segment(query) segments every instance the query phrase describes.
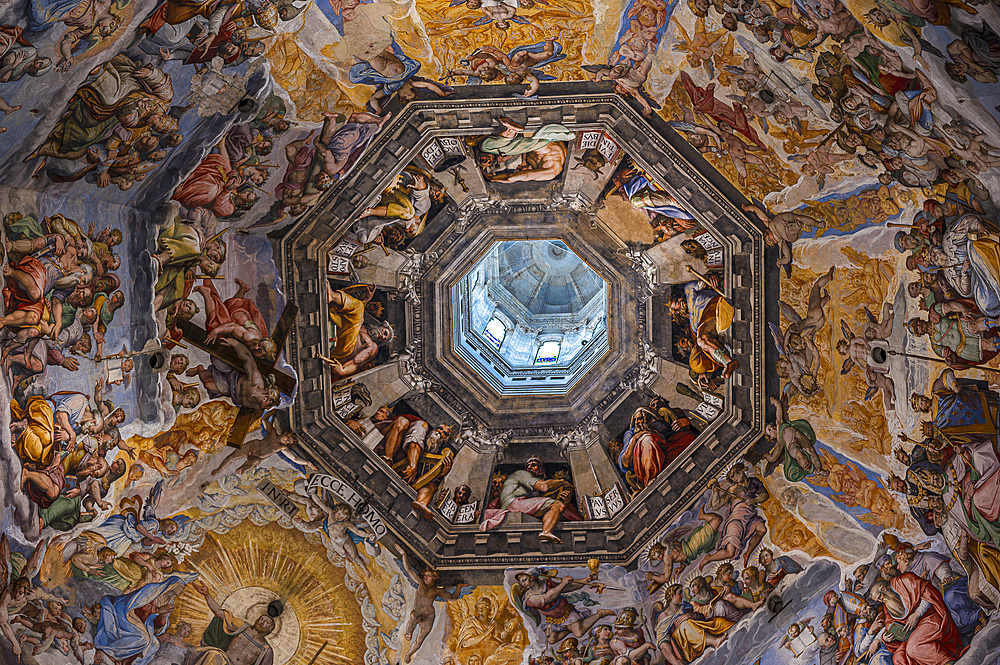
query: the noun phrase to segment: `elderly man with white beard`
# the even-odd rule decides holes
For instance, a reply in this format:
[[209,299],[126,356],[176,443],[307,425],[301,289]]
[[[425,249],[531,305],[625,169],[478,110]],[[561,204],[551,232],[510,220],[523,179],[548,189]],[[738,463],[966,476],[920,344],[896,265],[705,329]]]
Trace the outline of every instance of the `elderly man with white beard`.
[[884,618],[869,604],[865,602],[860,605],[857,612],[857,619],[853,633],[853,650],[857,661],[860,662],[863,658],[870,657],[867,665],[893,665],[893,655],[883,643],[878,639],[885,624]]
[[397,462],[401,452],[408,464],[399,473],[408,484],[417,479],[417,471],[421,456],[426,452],[435,453],[439,452],[443,444],[451,438],[453,428],[443,425],[432,430],[427,422],[419,416],[408,414],[393,415],[389,406],[382,406],[373,417],[374,425],[384,435],[380,445],[382,458],[391,466]]
[[930,582],[911,573],[900,573],[895,566],[885,565],[882,569],[888,580],[879,580],[871,587],[871,600],[883,603],[885,627],[881,634],[881,641],[893,654],[893,662],[899,665],[949,665],[959,658],[963,651],[959,632],[951,617],[940,593]]

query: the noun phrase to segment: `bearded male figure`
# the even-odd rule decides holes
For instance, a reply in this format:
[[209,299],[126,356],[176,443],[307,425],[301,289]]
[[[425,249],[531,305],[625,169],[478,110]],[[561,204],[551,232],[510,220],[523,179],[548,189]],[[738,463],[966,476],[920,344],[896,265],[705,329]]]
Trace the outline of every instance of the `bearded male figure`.
[[960,635],[945,605],[940,593],[931,583],[911,573],[903,573],[892,577],[890,581],[879,580],[872,586],[871,596],[874,601],[883,603],[886,629],[881,640],[893,654],[893,662],[902,665],[948,665],[958,659],[963,651]]
[[212,596],[207,586],[201,581],[191,582],[192,588],[203,595],[213,615],[213,619],[203,634],[201,645],[193,650],[186,659],[184,665],[273,665],[273,650],[264,638],[275,629],[275,620],[268,615],[261,615],[252,625],[240,620],[228,611],[223,609]]

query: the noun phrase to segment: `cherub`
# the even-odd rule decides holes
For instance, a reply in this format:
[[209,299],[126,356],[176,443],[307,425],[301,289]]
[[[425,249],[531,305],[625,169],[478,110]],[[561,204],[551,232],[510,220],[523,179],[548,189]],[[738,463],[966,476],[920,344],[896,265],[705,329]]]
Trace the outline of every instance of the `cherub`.
[[793,623],[788,627],[786,635],[782,639],[779,648],[784,648],[794,653],[791,645],[802,633],[807,632],[815,639],[814,627],[810,623],[815,617],[810,616]]
[[645,116],[651,116],[654,107],[661,108],[645,91],[644,86],[652,67],[652,60],[647,57],[640,61],[635,63],[625,60],[619,62],[612,66],[600,66],[594,74],[594,81],[599,82],[608,79],[615,82],[615,91],[624,96],[633,98],[639,103]]
[[[0,630],[10,643],[14,655],[20,658],[21,650],[20,643],[11,626],[9,616],[12,609],[18,611],[29,601],[37,597],[37,593],[32,587],[32,580],[39,572],[49,540],[48,538],[38,543],[30,556],[25,562],[20,555],[11,555],[8,537],[6,533],[0,536]],[[17,561],[23,561],[22,565],[16,566]]]
[[768,75],[760,66],[756,60],[755,55],[752,51],[748,51],[746,58],[739,66],[725,66],[724,69],[737,76],[736,87],[746,95],[753,95],[767,88],[766,80]]
[[48,617],[43,621],[35,621],[25,616],[15,617],[12,621],[22,624],[31,631],[40,634],[40,638],[24,634],[20,638],[21,644],[29,643],[35,645],[31,655],[38,655],[45,651],[56,641],[59,648],[65,655],[71,648],[80,665],[85,665],[83,650],[79,637],[86,634],[88,628],[87,621],[81,617],[72,618],[72,629],[66,623],[69,617],[62,612],[62,604],[58,601],[50,601],[48,605]]
[[846,322],[842,320],[841,325],[843,339],[839,340],[836,345],[837,351],[842,355],[847,356],[841,368],[841,375],[845,375],[856,367],[863,369],[865,376],[865,380],[869,387],[865,395],[865,401],[872,399],[877,391],[882,391],[885,408],[891,411],[895,410],[894,382],[887,373],[881,373],[869,366],[868,362],[871,352],[871,346],[868,339],[854,334]]
[[859,329],[858,333],[868,341],[879,340],[885,340],[891,335],[894,319],[894,311],[893,304],[887,301],[883,306],[882,313],[882,319],[881,323],[867,307],[862,308],[865,314],[866,320]]
[[765,243],[769,245],[779,245],[780,255],[776,265],[785,266],[786,274],[791,275],[792,253],[792,243],[800,239],[803,233],[826,227],[825,222],[791,210],[774,214],[756,205],[743,205],[744,211],[755,214],[766,226]]
[[[680,22],[674,21],[679,35],[679,42],[673,45],[674,51],[687,53],[686,59],[688,64],[695,69],[703,65],[712,79],[715,75],[711,60],[715,55],[713,47],[715,43],[728,34],[728,30],[724,27],[711,32],[706,31],[705,17],[698,17],[695,23],[694,37],[689,36]],[[732,40],[730,38],[730,49]]]
[[791,321],[783,335],[775,323],[770,323],[769,327],[776,346],[781,356],[777,369],[779,376],[786,374],[790,382],[784,387],[783,392],[791,397],[800,392],[806,395],[815,394],[820,388],[816,378],[820,367],[820,355],[815,343],[815,334],[827,324],[823,308],[831,299],[825,288],[832,279],[835,267],[831,267],[828,273],[817,279],[810,292],[806,317],[801,317],[789,304],[779,300],[779,308],[783,316]]
[[836,143],[837,132],[830,132],[819,144],[803,144],[803,148],[812,147],[811,150],[801,152],[789,156],[787,160],[802,163],[802,171],[804,175],[816,177],[817,186],[821,189],[825,186],[826,176],[835,174],[835,164],[855,158],[855,153],[845,152],[834,152],[833,148]]
[[[404,571],[409,575],[411,579],[416,580],[417,589],[414,599],[414,604],[406,628],[405,639],[412,640],[409,648],[404,658],[404,663],[410,663],[414,655],[420,648],[432,628],[435,618],[434,602],[439,598],[443,600],[455,600],[460,597],[462,589],[465,585],[457,585],[452,593],[437,585],[439,574],[430,567],[425,568],[422,574],[418,576],[414,570],[410,567],[405,549],[397,543],[395,547],[401,558]],[[413,639],[415,630],[417,633],[416,639]]]

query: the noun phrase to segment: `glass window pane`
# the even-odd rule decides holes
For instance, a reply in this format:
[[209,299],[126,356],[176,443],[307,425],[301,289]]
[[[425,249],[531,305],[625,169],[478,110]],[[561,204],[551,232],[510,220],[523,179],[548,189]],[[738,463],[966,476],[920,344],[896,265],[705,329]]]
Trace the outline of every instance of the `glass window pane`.
[[499,350],[506,333],[506,327],[502,321],[495,317],[488,322],[484,331],[484,336]]
[[560,350],[560,342],[554,341],[545,341],[539,348],[535,360],[535,364],[545,364],[557,362]]

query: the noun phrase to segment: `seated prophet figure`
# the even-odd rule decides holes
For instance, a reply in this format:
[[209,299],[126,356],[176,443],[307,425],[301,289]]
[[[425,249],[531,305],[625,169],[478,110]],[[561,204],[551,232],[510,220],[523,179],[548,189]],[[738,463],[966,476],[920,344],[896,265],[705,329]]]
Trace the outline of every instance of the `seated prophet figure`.
[[871,590],[871,600],[882,603],[885,628],[881,641],[893,654],[893,663],[912,663],[916,665],[953,663],[963,652],[960,635],[939,592],[930,582],[910,573],[903,573],[892,577],[890,581],[880,580],[874,583]]
[[387,322],[371,331],[365,325],[365,305],[374,294],[375,289],[374,285],[357,285],[334,291],[328,283],[327,290],[330,322],[336,326],[336,338],[331,353],[330,365],[333,376],[339,379],[350,376],[358,372],[378,354],[378,343],[389,344],[394,335],[392,328]]
[[538,538],[543,541],[558,544],[563,543],[552,531],[564,513],[571,519],[581,519],[578,513],[571,503],[573,485],[567,480],[556,478],[546,479],[545,467],[539,458],[533,457],[526,462],[525,469],[513,472],[504,480],[500,494],[500,508],[487,508],[479,530],[486,531],[502,524],[510,512],[518,512],[534,516],[542,520],[542,530]]
[[689,366],[693,375],[697,375],[699,387],[706,388],[711,376],[721,371],[722,379],[728,379],[739,366],[739,361],[733,359],[725,345],[719,337],[731,328],[735,309],[716,289],[706,287],[698,281],[691,281],[684,286],[684,296],[675,299],[669,303],[671,314],[677,323],[689,323],[690,339],[683,339],[678,342],[679,347],[687,351]]
[[[567,155],[567,150],[564,142],[575,139],[575,134],[562,125],[552,124],[543,126],[530,137],[518,135],[524,132],[523,126],[506,117],[502,117],[498,120],[504,128],[499,135],[484,137],[479,146],[479,150],[486,155],[494,155],[499,157],[493,159],[485,158],[489,163],[498,167],[498,171],[485,175],[490,181],[500,182],[551,181],[558,177],[562,171]],[[513,170],[499,170],[509,161],[519,156],[522,162]]]
[[192,650],[185,661],[185,665],[273,665],[274,657],[272,648],[265,639],[275,628],[275,620],[268,614],[263,614],[252,624],[242,621],[226,610],[213,598],[207,586],[201,580],[190,583],[193,589],[203,595],[214,617],[203,635],[200,646]]
[[683,412],[670,407],[667,400],[657,397],[650,402],[650,408],[639,407],[633,415],[631,427],[623,436],[623,448],[617,463],[631,485],[637,485],[640,489],[645,487],[677,457],[697,436]]

